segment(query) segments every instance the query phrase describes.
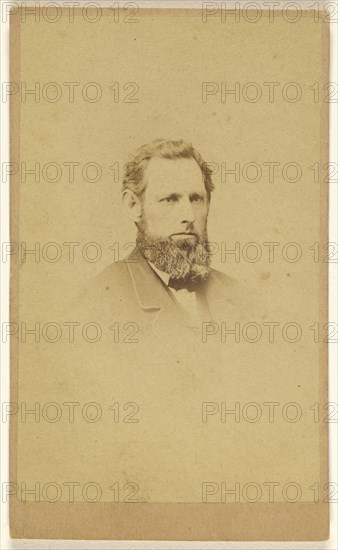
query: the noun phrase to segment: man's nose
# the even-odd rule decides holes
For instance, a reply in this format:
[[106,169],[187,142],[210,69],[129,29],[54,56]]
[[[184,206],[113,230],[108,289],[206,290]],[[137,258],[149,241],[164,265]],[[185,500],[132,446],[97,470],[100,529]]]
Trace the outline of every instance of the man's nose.
[[189,199],[181,199],[180,204],[180,208],[179,212],[180,218],[181,223],[194,223],[195,221],[195,213],[192,205]]

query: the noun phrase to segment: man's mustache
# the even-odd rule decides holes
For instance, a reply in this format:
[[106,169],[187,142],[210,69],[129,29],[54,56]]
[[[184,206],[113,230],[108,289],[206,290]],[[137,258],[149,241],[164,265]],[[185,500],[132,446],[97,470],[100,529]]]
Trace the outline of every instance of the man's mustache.
[[170,237],[178,235],[183,235],[192,236],[190,235],[194,236],[199,237],[199,235],[197,233],[189,231],[190,232],[185,231],[187,232],[177,232],[170,235]]

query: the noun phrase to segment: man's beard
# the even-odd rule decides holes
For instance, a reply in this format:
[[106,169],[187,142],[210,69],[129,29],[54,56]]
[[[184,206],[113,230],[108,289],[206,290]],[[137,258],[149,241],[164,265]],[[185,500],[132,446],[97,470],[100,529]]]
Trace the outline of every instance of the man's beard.
[[155,239],[148,236],[146,230],[138,229],[136,244],[143,256],[157,268],[169,274],[172,279],[194,282],[201,282],[207,279],[210,271],[210,250],[208,244],[206,229],[201,236],[197,236],[195,239],[187,238],[183,238],[175,241],[170,238],[164,239]]

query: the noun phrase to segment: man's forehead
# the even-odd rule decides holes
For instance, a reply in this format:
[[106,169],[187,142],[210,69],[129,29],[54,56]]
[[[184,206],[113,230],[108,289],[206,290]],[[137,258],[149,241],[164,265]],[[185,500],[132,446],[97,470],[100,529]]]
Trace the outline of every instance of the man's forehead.
[[156,158],[150,160],[145,171],[145,181],[150,190],[156,191],[163,190],[174,192],[182,190],[194,192],[203,192],[205,189],[202,172],[198,164],[193,158],[188,159],[182,158],[172,159]]

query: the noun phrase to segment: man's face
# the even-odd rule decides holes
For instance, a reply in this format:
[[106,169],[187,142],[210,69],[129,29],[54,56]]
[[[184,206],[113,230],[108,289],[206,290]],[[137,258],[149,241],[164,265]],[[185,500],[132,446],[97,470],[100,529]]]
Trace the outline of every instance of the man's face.
[[143,209],[142,224],[146,229],[147,234],[150,238],[162,240],[169,239],[178,242],[183,239],[190,239],[192,243],[197,241],[197,237],[201,238],[205,230],[209,205],[201,170],[194,159],[172,159],[152,158],[145,171],[146,189],[142,199]]
[[197,280],[205,279],[209,273],[210,258],[207,239],[206,225],[209,205],[201,171],[194,159],[159,159],[155,158],[150,161],[146,170],[145,177],[146,188],[141,200],[142,206],[141,220],[138,224],[137,246],[147,260],[153,264],[159,269],[169,274],[172,279]]

